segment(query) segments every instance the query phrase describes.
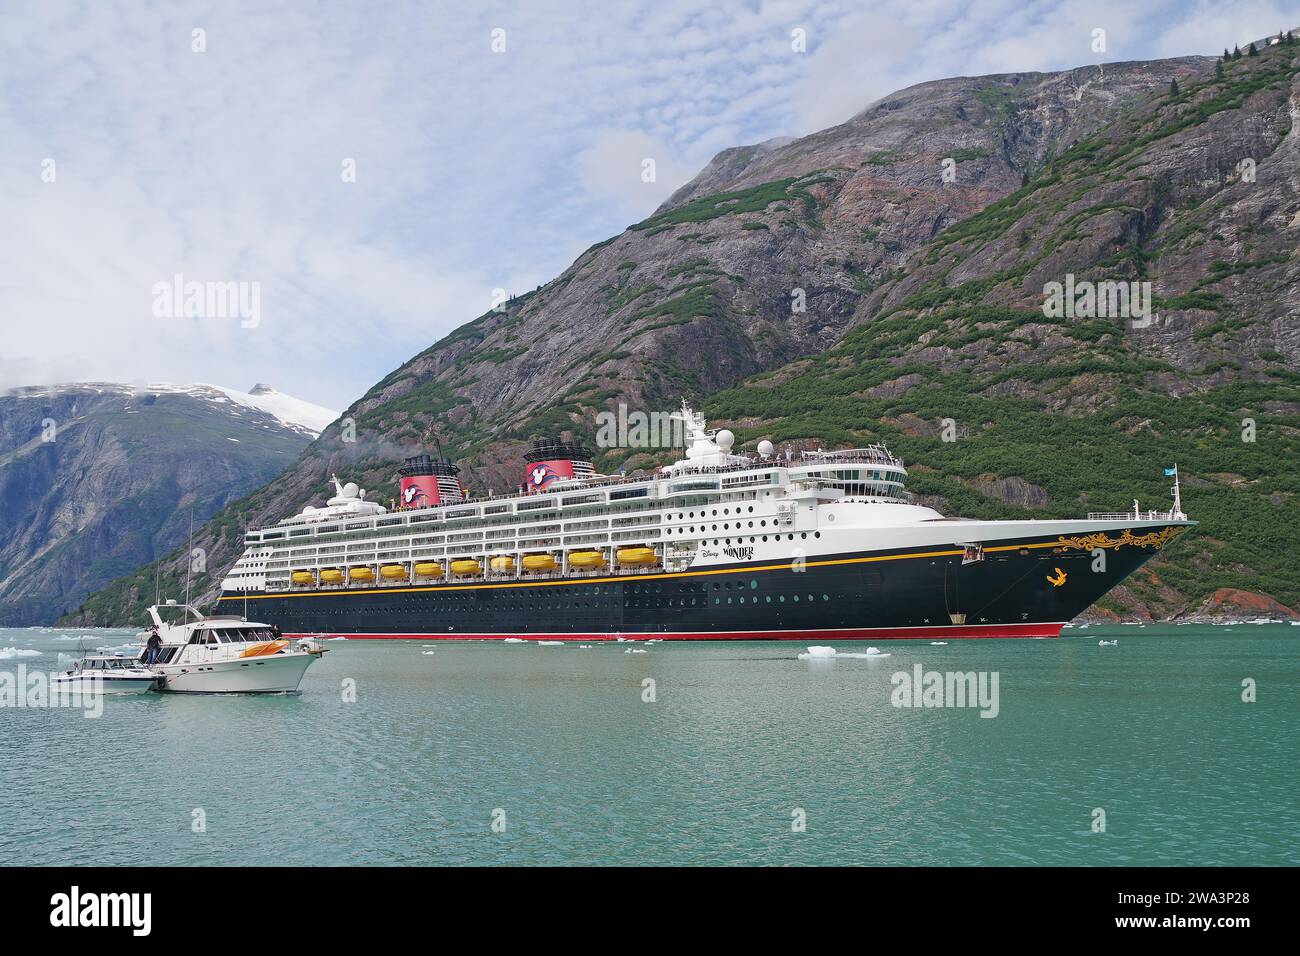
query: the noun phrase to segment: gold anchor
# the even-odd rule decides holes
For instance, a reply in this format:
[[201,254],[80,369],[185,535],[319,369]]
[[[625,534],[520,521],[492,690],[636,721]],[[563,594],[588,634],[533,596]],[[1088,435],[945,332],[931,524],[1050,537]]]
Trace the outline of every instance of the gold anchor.
[[1067,581],[1067,573],[1058,567],[1054,567],[1055,575],[1048,575],[1045,579],[1055,587],[1060,587]]

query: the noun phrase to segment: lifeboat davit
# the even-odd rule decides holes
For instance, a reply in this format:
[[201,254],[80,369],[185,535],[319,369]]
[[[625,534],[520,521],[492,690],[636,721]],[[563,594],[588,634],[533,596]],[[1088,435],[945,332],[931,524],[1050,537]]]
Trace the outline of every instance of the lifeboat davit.
[[515,567],[514,557],[499,555],[490,558],[490,566],[493,571],[502,572],[513,571]]
[[451,562],[451,572],[456,575],[465,576],[478,575],[482,573],[482,567],[476,559],[463,559],[461,560],[455,560]]
[[386,565],[381,568],[380,575],[387,580],[400,580],[408,578],[408,569],[403,565]]
[[320,572],[320,579],[321,583],[336,584],[342,582],[343,578],[342,572],[336,569],[325,569]]
[[581,569],[597,568],[605,565],[606,561],[604,554],[599,551],[575,551],[569,553],[568,562],[570,567]]
[[373,581],[375,576],[372,568],[363,566],[350,568],[348,574],[349,580],[354,581]]
[[415,574],[419,577],[426,577],[437,578],[442,576],[444,572],[441,564],[435,563],[417,563],[414,568]]
[[550,554],[536,554],[532,555],[525,555],[522,560],[524,569],[530,571],[550,571],[555,570],[558,566],[554,556]]
[[292,572],[292,581],[294,584],[303,585],[313,584],[315,581],[315,575],[310,571],[305,571],[301,570]]
[[620,565],[631,566],[643,566],[655,564],[658,560],[655,552],[652,548],[644,547],[634,547],[630,548],[622,548],[617,551],[617,560]]

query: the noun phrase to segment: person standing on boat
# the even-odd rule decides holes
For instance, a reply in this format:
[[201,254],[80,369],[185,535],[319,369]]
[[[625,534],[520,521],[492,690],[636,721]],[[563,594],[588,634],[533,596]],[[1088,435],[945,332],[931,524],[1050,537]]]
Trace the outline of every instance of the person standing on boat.
[[147,641],[146,650],[144,656],[144,663],[148,665],[154,664],[157,660],[160,653],[161,641],[156,625],[150,629],[150,634]]

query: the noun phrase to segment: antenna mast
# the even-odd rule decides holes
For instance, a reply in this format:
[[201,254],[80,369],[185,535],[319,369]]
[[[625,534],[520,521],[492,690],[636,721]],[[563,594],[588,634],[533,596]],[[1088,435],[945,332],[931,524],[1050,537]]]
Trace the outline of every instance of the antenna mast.
[[188,539],[186,560],[187,564],[186,593],[185,623],[188,624],[189,620],[191,593],[191,583],[193,567],[193,505],[191,507],[189,526],[189,539]]

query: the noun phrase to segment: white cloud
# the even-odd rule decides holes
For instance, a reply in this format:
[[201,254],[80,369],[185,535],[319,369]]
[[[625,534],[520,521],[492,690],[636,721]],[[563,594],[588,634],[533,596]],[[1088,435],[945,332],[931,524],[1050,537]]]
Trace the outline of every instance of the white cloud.
[[642,132],[627,130],[602,132],[589,148],[579,156],[579,166],[588,189],[619,204],[636,220],[643,218],[696,173],[699,166],[677,161],[663,143]]
[[[887,0],[866,13],[851,0],[702,3],[691,0],[639,0],[611,5],[418,2],[383,4],[260,2],[162,6],[38,1],[0,8],[0,143],[0,262],[0,386],[80,379],[219,381],[246,388],[258,380],[322,405],[341,408],[402,361],[489,306],[493,287],[522,292],[556,275],[579,252],[646,214],[721,149],[841,122],[879,96],[915,82],[962,73],[1065,67],[1091,62],[1086,31],[1096,24],[1110,29],[1111,59],[1210,51],[1280,28],[1288,18],[1268,2],[1139,5],[1116,2]],[[260,282],[263,318],[255,330],[230,320],[157,320],[150,313],[152,286],[178,273],[192,279]],[[490,51],[490,29],[507,30],[507,53]],[[789,47],[795,26],[809,34],[806,55]],[[207,30],[207,53],[191,52],[193,28]],[[641,159],[656,159],[656,183],[641,182]],[[40,180],[45,157],[57,163],[57,182]],[[342,162],[356,160],[357,182],[341,181]]]

